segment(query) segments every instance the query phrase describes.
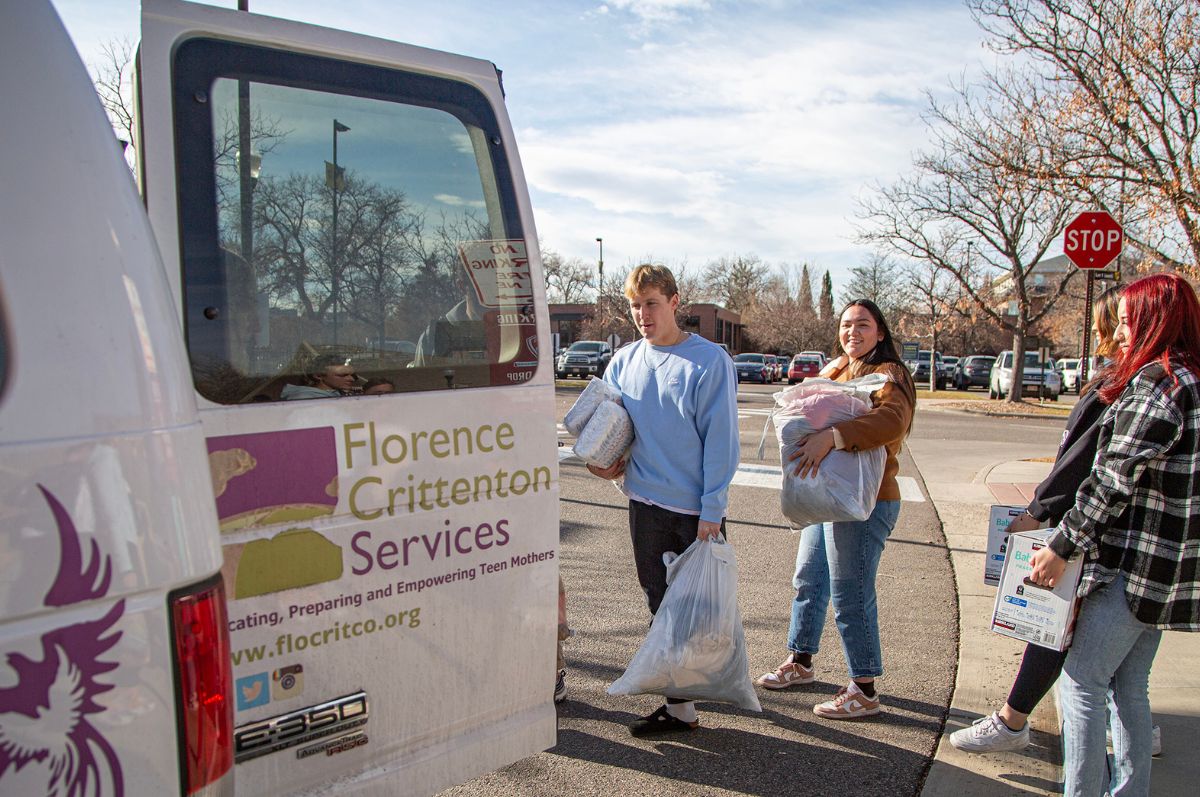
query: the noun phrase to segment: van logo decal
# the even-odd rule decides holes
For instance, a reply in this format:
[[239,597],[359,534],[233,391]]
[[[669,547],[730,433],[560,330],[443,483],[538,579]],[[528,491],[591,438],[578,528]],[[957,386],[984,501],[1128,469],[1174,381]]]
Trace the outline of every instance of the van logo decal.
[[[102,675],[117,668],[117,663],[101,661],[100,657],[117,643],[123,633],[110,631],[125,611],[123,599],[98,619],[55,629],[41,636],[42,659],[37,662],[19,653],[9,653],[6,662],[17,677],[17,686],[0,689],[0,784],[33,764],[37,768],[23,772],[22,781],[45,774],[45,795],[123,794],[123,776],[118,757],[110,744],[89,721],[89,716],[106,710],[94,698],[114,687],[99,680]],[[67,511],[52,493],[38,485],[54,517],[60,542],[60,559],[57,575],[42,603],[46,606],[65,606],[107,596],[111,581],[111,559],[101,552],[93,539],[85,562],[79,536]]]
[[336,436],[333,426],[318,427],[208,438],[209,461],[221,531],[229,531],[288,523],[301,523],[334,513],[338,500]]
[[241,711],[270,703],[270,696],[267,672],[261,672],[252,675],[237,679],[235,686],[236,696],[236,709]]

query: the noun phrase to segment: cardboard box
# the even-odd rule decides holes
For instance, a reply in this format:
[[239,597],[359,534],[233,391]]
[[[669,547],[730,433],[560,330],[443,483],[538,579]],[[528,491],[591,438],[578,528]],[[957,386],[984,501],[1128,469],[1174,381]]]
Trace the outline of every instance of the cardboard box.
[[992,630],[1003,635],[1060,651],[1069,644],[1076,614],[1077,601],[1076,594],[1082,571],[1082,556],[1076,555],[1069,560],[1063,575],[1052,591],[1029,581],[1033,554],[1045,546],[1052,529],[1009,534],[1006,556],[993,611]]
[[1007,530],[1010,523],[1025,510],[1025,506],[991,505],[988,531],[987,552],[985,561],[984,576],[985,585],[998,586],[1005,557],[1007,541],[1009,535]]

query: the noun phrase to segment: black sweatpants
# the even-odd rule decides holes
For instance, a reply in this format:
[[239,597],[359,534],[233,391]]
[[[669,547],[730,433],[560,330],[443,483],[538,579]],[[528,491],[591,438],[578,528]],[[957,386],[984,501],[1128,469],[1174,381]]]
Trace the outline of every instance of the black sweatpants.
[[[680,513],[631,499],[629,503],[629,523],[635,563],[639,582],[645,594],[651,615],[656,613],[666,592],[666,566],[663,561],[663,554],[669,552],[681,555],[696,539],[700,517]],[[721,535],[726,536],[725,519],[721,519]]]

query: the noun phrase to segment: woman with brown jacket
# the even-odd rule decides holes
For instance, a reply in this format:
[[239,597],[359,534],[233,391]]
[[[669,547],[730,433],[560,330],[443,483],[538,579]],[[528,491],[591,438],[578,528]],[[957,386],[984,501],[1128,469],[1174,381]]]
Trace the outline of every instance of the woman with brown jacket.
[[915,388],[908,369],[899,358],[889,329],[878,306],[864,298],[849,303],[840,314],[839,341],[845,354],[829,364],[821,375],[841,382],[873,373],[885,373],[891,379],[872,396],[872,409],[863,415],[808,436],[792,455],[798,477],[814,476],[822,460],[834,448],[857,452],[884,446],[888,456],[874,511],[866,521],[816,524],[802,529],[793,583],[797,592],[792,608],[788,640],[789,656],[777,669],[756,679],[758,686],[778,690],[811,683],[816,679],[811,657],[817,653],[828,606],[831,600],[851,680],[832,700],[814,706],[814,713],[828,719],[852,719],[878,714],[882,708],[873,680],[883,673],[876,600],[875,579],[884,544],[895,525],[900,510],[900,491],[895,477],[899,469],[897,454],[911,427],[915,406]]

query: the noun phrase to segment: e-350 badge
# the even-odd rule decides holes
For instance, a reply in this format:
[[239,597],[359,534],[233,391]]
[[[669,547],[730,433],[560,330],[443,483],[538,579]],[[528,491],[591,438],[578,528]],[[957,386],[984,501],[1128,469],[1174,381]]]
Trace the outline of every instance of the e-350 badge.
[[234,740],[235,762],[240,763],[261,756],[364,725],[368,722],[368,700],[364,690],[313,706],[266,719],[245,724],[235,729]]

